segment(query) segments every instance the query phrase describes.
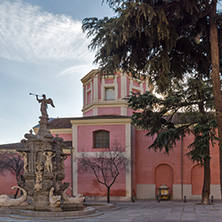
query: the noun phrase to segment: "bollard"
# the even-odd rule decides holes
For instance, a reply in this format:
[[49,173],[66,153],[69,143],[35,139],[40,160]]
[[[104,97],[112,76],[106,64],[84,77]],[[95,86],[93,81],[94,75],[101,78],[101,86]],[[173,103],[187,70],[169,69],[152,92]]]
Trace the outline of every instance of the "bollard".
[[184,196],[184,203],[186,203],[186,196]]
[[135,191],[132,192],[131,200],[134,204],[136,198]]
[[211,197],[211,203],[215,202],[214,201],[213,194]]
[[160,197],[161,196],[157,195],[157,200],[159,204],[160,202]]
[[131,199],[134,204],[135,201],[135,196],[133,194]]

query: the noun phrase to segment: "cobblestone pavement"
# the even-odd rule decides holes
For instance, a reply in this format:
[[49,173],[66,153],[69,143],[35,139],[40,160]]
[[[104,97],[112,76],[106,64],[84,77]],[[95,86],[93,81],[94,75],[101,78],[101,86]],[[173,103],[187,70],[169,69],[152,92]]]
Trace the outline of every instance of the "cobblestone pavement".
[[[153,200],[151,201],[137,201],[133,203],[131,202],[115,202],[115,206],[116,206],[114,210],[107,210],[98,212],[93,216],[82,218],[77,219],[77,218],[68,219],[64,218],[59,221],[72,222],[108,222],[175,222],[179,221],[186,222],[222,222],[222,202],[216,202],[210,205],[204,205],[198,204],[198,201],[189,201],[185,203],[177,201],[162,201],[159,203]],[[22,219],[15,219],[1,215],[0,216],[0,221],[5,222],[18,222],[25,221],[34,222],[32,221],[38,222],[43,221],[36,218],[26,220]],[[57,218],[49,220],[44,220],[44,222],[58,221]]]

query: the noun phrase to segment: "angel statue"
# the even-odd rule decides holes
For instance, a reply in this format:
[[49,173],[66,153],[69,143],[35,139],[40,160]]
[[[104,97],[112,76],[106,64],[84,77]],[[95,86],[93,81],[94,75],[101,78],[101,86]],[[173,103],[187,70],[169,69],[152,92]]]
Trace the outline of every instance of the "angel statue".
[[53,107],[55,107],[52,99],[50,98],[46,99],[46,95],[44,93],[42,96],[42,99],[39,99],[38,96],[40,95],[36,95],[36,98],[39,103],[41,103],[41,107],[40,110],[42,114],[42,116],[48,116],[47,113],[47,104],[49,104]]

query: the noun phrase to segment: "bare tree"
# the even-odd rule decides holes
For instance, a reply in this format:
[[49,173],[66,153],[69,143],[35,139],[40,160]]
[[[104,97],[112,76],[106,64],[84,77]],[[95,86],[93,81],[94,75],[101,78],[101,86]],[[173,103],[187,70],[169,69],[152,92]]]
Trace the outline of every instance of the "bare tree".
[[92,172],[95,176],[98,182],[99,183],[103,185],[107,188],[107,203],[110,203],[110,190],[111,186],[115,183],[117,178],[120,174],[122,172],[127,169],[127,165],[131,164],[130,163],[130,159],[125,154],[125,150],[121,145],[121,144],[116,141],[112,143],[111,148],[107,148],[98,153],[97,153],[93,156],[87,155],[87,153],[82,153],[81,157],[79,160],[79,171],[82,172]]
[[23,171],[23,166],[24,164],[22,158],[19,154],[12,152],[3,152],[1,153],[0,154],[0,174],[4,175],[4,173],[8,171],[12,173],[12,174],[16,176],[16,180],[19,181],[20,175],[22,175]]

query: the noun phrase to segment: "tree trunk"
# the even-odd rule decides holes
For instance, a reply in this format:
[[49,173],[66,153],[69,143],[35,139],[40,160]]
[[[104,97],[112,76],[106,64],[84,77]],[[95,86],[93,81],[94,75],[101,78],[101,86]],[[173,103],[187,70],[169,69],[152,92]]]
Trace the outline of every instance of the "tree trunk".
[[213,9],[210,15],[210,37],[211,53],[211,57],[212,71],[211,76],[213,85],[213,89],[215,101],[215,105],[217,122],[218,129],[219,145],[220,169],[220,179],[221,195],[222,193],[222,142],[221,144],[222,138],[222,103],[221,84],[219,70],[219,53],[218,38],[218,34],[216,16],[216,12],[217,0],[212,0],[213,8]]
[[[210,170],[210,157],[206,157],[208,158],[204,158],[204,179],[203,183],[202,198],[202,203],[205,204],[209,204],[210,202],[210,197],[209,199],[210,193],[210,173],[211,175]],[[208,154],[209,152],[209,147],[208,149]]]
[[107,203],[110,203],[110,187],[107,187]]

